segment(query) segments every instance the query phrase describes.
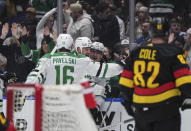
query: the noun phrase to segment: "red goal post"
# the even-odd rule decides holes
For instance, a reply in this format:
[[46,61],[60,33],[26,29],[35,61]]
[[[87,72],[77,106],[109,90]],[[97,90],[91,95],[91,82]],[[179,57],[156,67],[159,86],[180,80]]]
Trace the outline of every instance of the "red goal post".
[[84,92],[83,88],[80,84],[66,85],[62,86],[50,85],[41,85],[19,84],[12,84],[7,87],[7,119],[13,121],[16,128],[20,131],[63,131],[61,130],[68,131],[98,131],[95,124],[85,104],[83,93]]

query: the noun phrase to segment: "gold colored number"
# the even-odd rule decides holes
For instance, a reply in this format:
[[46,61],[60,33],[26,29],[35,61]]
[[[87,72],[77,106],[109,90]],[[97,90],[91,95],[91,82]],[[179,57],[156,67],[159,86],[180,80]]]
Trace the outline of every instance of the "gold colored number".
[[140,86],[145,87],[145,82],[142,74],[145,72],[145,61],[136,61],[134,65],[134,72],[135,74],[134,79],[135,85],[142,85]]
[[187,62],[184,58],[183,55],[178,55],[177,57],[182,64],[187,64]]
[[147,68],[146,69],[146,65],[145,61],[135,61],[134,66],[134,81],[136,86],[146,87],[145,86],[145,81],[143,77],[143,72],[144,74],[146,70],[146,72],[150,72],[152,73],[150,77],[149,77],[147,82],[146,84],[147,88],[155,88],[160,85],[158,84],[160,83],[154,83],[154,81],[158,75],[159,74],[160,64],[158,62],[154,62],[152,61],[148,62]]
[[159,73],[160,64],[157,62],[151,62],[153,61],[149,62],[147,68],[147,72],[152,72],[151,76],[148,78],[147,85],[148,88],[155,88],[159,86],[159,83],[153,83]]

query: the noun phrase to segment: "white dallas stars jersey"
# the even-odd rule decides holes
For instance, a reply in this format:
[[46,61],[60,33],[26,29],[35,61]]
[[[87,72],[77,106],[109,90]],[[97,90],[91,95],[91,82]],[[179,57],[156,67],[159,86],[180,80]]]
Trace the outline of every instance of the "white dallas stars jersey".
[[102,64],[98,62],[94,62],[88,57],[81,55],[76,55],[69,53],[64,53],[58,52],[60,53],[56,53],[53,55],[48,54],[41,58],[37,64],[36,68],[28,75],[27,80],[25,83],[36,84],[34,83],[49,84],[57,84],[55,85],[66,84],[78,83],[81,82],[83,78],[84,79],[85,74],[88,74],[92,76],[103,77],[112,77],[121,73],[122,72],[122,68],[120,65],[112,63],[106,64],[104,63]]

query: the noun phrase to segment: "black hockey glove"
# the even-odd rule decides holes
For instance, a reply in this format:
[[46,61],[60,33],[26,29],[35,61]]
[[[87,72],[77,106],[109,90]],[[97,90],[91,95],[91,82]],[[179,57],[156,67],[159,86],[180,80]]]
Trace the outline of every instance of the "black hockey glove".
[[129,115],[134,117],[134,108],[132,104],[132,102],[129,102],[125,101],[120,103],[122,103],[122,104],[125,108],[128,114]]
[[6,72],[2,74],[1,73],[0,78],[4,81],[5,85],[7,84],[14,83],[15,83],[17,79],[16,75],[17,74],[13,73]]
[[9,126],[9,122],[5,117],[3,113],[1,111],[0,116],[0,130],[2,131],[6,131],[6,130]]
[[187,109],[191,109],[191,98],[187,98],[185,99],[184,100],[182,104],[181,109],[183,111]]
[[98,117],[99,110],[96,106],[96,108],[89,109],[92,116],[95,122],[96,122],[96,121]]
[[125,61],[121,60],[118,60],[115,62],[123,67],[125,67],[126,64]]

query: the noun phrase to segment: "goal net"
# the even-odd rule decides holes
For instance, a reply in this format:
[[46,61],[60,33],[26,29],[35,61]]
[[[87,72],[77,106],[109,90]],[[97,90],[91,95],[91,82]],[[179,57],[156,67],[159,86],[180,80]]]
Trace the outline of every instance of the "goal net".
[[7,87],[7,118],[13,122],[18,131],[98,131],[95,124],[85,104],[83,94],[83,88],[80,84],[66,85],[62,86],[50,85],[31,85],[19,84],[15,84]]

